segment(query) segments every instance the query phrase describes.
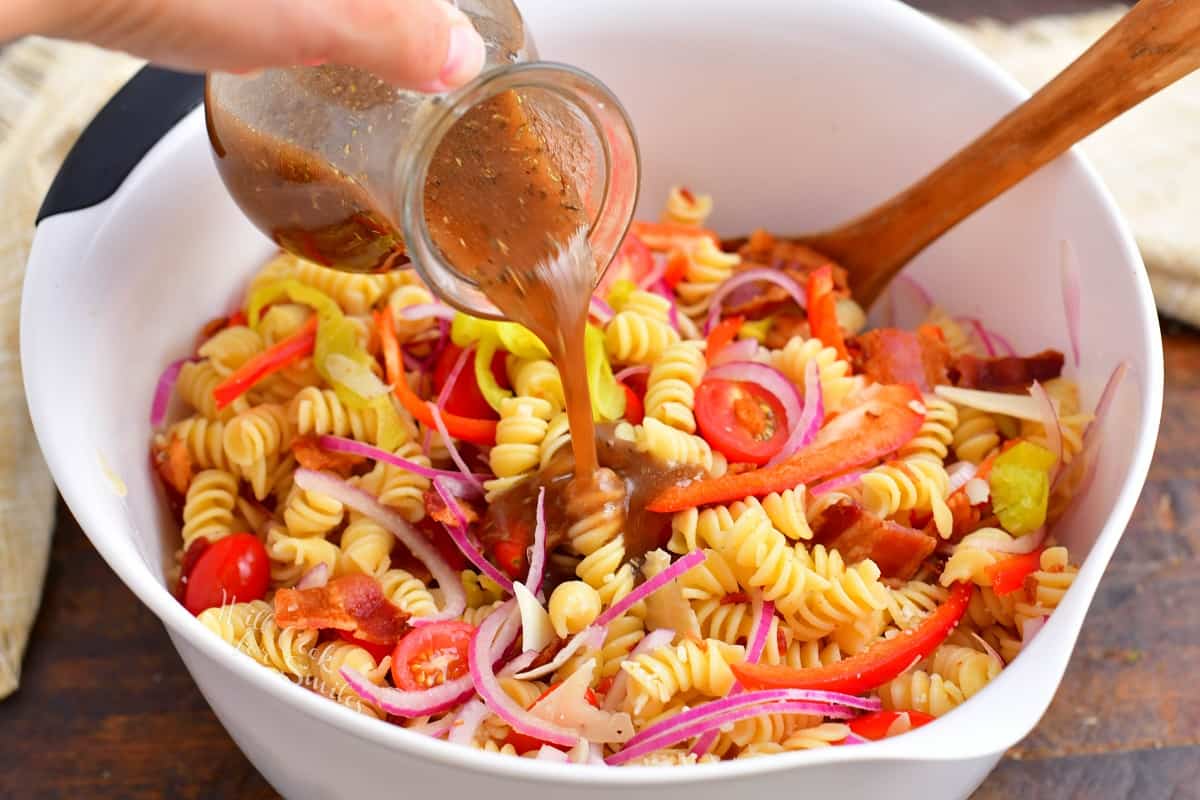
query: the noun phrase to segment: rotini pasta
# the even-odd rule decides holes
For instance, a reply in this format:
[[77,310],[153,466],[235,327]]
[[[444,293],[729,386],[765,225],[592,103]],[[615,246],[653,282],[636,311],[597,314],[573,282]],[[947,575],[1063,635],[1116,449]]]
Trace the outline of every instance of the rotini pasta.
[[233,532],[234,518],[233,514],[237,497],[237,479],[229,473],[219,470],[204,470],[193,477],[187,492],[183,512],[182,536],[184,550],[188,549],[197,538],[203,537],[211,543],[227,536]]

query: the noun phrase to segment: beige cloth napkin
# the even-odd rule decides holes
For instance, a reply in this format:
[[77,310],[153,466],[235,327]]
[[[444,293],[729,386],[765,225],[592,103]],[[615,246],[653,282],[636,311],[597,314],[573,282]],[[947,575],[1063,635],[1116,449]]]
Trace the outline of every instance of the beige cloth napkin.
[[[1080,146],[1096,166],[1130,224],[1147,266],[1158,307],[1163,314],[1200,326],[1200,113],[1200,71],[1184,79],[1093,134]],[[1035,90],[1069,64],[1119,19],[1127,8],[1118,6],[1084,14],[1038,17],[1013,26],[987,21],[949,26],[966,36],[1030,90]]]
[[[81,130],[107,99],[140,65],[133,59],[81,46],[29,39],[0,52],[0,439],[5,445],[0,452],[0,699],[16,688],[22,654],[37,610],[48,556],[53,512],[53,488],[36,446],[22,395],[17,338],[20,291],[36,210],[60,162]],[[1188,188],[1194,189],[1190,199],[1200,204],[1200,76],[1192,76],[1089,139],[1082,147],[1094,160],[1131,222],[1147,262],[1159,306],[1165,313],[1200,325],[1200,226],[1189,219]],[[1012,27],[986,22],[952,27],[967,36],[1033,90],[1077,56],[1121,15],[1120,7],[1108,11],[1065,17],[1043,17]]]
[[24,398],[19,358],[18,323],[22,282],[37,211],[48,186],[73,142],[94,114],[137,68],[135,60],[83,46],[28,39],[0,50],[0,444],[0,699],[17,689],[21,660],[38,608],[49,554],[55,502],[54,488],[35,441]]

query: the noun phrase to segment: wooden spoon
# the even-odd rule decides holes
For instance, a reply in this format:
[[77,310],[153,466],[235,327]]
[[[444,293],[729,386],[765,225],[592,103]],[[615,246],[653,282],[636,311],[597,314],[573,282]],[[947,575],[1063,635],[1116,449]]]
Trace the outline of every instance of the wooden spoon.
[[1200,0],[1142,0],[1085,53],[1021,105],[927,176],[866,214],[830,230],[794,238],[847,268],[854,297],[868,308],[910,260],[962,220],[1108,122],[1200,66]]

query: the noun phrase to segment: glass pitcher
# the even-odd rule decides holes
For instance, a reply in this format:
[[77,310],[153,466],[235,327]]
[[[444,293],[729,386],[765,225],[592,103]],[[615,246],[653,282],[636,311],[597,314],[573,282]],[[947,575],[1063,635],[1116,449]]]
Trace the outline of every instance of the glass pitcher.
[[218,169],[230,193],[249,218],[283,248],[311,261],[347,271],[372,272],[412,265],[430,287],[452,305],[477,316],[498,317],[465,263],[488,249],[516,259],[563,246],[568,222],[587,226],[598,279],[619,248],[636,206],[640,165],[632,123],[616,98],[598,79],[570,66],[537,61],[537,50],[512,0],[459,0],[458,7],[471,18],[488,47],[483,74],[467,85],[447,95],[428,95],[396,89],[365,70],[335,65],[265,70],[251,75],[209,74],[206,89],[206,121]]

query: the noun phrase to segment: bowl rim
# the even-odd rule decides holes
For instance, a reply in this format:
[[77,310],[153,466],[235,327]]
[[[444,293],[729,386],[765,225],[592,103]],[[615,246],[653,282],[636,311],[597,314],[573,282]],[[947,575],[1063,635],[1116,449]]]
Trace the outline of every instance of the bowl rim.
[[[694,783],[785,771],[801,766],[859,761],[945,762],[996,756],[1033,728],[1036,718],[1000,726],[990,734],[976,730],[958,738],[956,748],[929,747],[955,728],[950,722],[915,731],[906,736],[860,746],[781,754],[771,758],[692,765],[683,770],[631,766],[616,770],[601,766],[548,763],[532,766],[530,760],[504,757],[438,741],[396,726],[383,725],[289,682],[283,682],[212,634],[179,604],[147,565],[120,552],[89,505],[87,494],[74,477],[77,465],[51,447],[43,452],[62,494],[89,539],[125,584],[164,622],[169,631],[259,691],[357,739],[445,765],[508,778],[596,786],[645,786]],[[1121,242],[1121,258],[1136,271],[1134,303],[1150,322],[1151,362],[1139,365],[1145,393],[1134,456],[1115,499],[1113,509],[1084,565],[1091,595],[1127,524],[1147,476],[1160,422],[1163,386],[1162,350],[1152,292],[1128,226],[1097,174],[1078,152],[1073,151],[1062,158],[1084,190],[1099,199],[1110,224]],[[855,11],[875,18],[876,24],[892,26],[898,35],[917,37],[969,66],[1007,94],[1014,105],[1029,94],[980,52],[929,17],[899,2],[875,3],[868,0],[845,0],[838,13]],[[38,285],[36,263],[46,228],[39,224],[22,304],[22,363],[33,363],[37,347],[30,320]],[[197,108],[158,140],[130,175],[170,152],[202,110]],[[26,371],[26,389],[39,442],[47,444],[55,420],[43,414],[37,398],[42,395],[39,379],[32,370]],[[68,213],[102,221],[107,203]],[[945,717],[967,733],[968,715],[952,714]],[[1072,639],[1061,662],[1074,650],[1075,629],[1057,632]],[[1067,621],[1050,617],[1051,631]],[[1054,695],[1050,691],[1041,712]],[[1063,675],[1059,668],[1055,689]]]

